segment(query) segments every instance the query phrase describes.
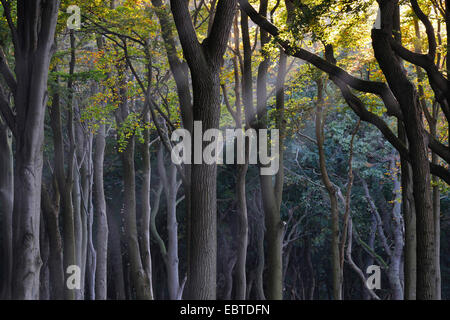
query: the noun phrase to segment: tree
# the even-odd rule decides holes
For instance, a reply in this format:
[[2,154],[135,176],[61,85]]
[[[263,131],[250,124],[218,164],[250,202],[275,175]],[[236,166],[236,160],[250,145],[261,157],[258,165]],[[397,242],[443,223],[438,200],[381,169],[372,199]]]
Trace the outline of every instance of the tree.
[[15,77],[6,62],[2,59],[2,73],[14,97],[15,115],[1,89],[0,111],[14,135],[16,146],[15,160],[16,166],[14,181],[15,190],[14,195],[14,207],[13,236],[15,245],[13,253],[14,259],[12,297],[16,299],[37,299],[39,295],[39,275],[41,264],[39,249],[39,231],[41,190],[43,129],[45,109],[47,102],[47,81],[50,62],[54,49],[54,37],[60,1],[56,0],[41,0],[33,2],[18,0],[17,5],[17,24],[14,23],[12,5],[12,1],[2,0],[3,9],[7,19],[14,45],[15,67]]
[[2,236],[2,261],[6,261],[3,265],[3,274],[1,288],[1,297],[6,300],[11,298],[11,292],[13,257],[12,225],[13,213],[13,191],[14,187],[13,182],[13,168],[12,139],[12,135],[6,124],[1,120],[0,127],[0,181],[0,201],[1,205],[0,210]]
[[[235,11],[237,1],[233,0],[226,1],[222,0],[218,2],[212,26],[207,38],[201,44],[198,40],[189,12],[188,1],[171,0],[171,8],[184,54],[191,73],[193,92],[193,121],[201,121],[204,130],[218,128],[219,124],[220,106],[219,102],[220,90],[220,82],[219,75],[223,57],[226,49]],[[189,233],[189,257],[187,290],[187,297],[191,299],[216,299],[216,235],[217,231],[216,216],[216,164],[209,165],[205,164],[194,164],[192,168],[191,181],[202,181],[191,186],[191,211]]]

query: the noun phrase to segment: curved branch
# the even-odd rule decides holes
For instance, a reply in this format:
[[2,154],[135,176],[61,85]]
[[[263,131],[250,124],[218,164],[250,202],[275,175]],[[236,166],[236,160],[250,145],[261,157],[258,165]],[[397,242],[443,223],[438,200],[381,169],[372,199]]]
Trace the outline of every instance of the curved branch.
[[398,102],[389,88],[385,83],[381,82],[369,81],[360,79],[353,76],[344,70],[325,60],[320,57],[319,56],[299,47],[295,47],[287,41],[280,38],[280,34],[278,28],[262,16],[249,4],[247,0],[239,0],[241,9],[251,18],[253,22],[272,35],[285,50],[287,54],[305,60],[326,73],[339,79],[350,87],[359,91],[378,95],[383,101],[388,111],[388,114],[396,117],[402,120],[402,114]]
[[353,269],[358,275],[363,283],[364,288],[365,288],[371,297],[376,300],[380,300],[380,299],[376,293],[372,290],[368,288],[366,283],[366,279],[363,272],[362,271],[356,264],[353,260],[352,257],[352,244],[353,232],[352,219],[350,218],[348,226],[348,235],[349,239],[347,248],[346,253],[347,261]]
[[161,196],[163,188],[163,184],[159,182],[158,188],[156,191],[156,195],[153,207],[151,211],[151,232],[154,237],[156,240],[160,248],[161,254],[165,262],[166,262],[167,258],[167,251],[166,246],[157,229],[156,224],[156,217],[158,213],[159,209]]
[[428,137],[428,144],[429,148],[443,159],[448,163],[450,164],[450,150],[447,146],[440,142],[432,135],[427,131],[426,132],[426,133]]
[[421,67],[426,71],[430,82],[432,84],[444,93],[448,93],[448,86],[447,88],[448,81],[441,73],[438,68],[435,64],[432,58],[427,54],[421,54],[413,52],[402,46],[399,42],[392,38],[391,37],[390,42],[391,48],[403,59],[411,63]]
[[424,25],[425,26],[428,40],[429,48],[428,56],[429,56],[433,61],[436,54],[436,49],[437,45],[435,35],[434,28],[432,24],[428,18],[421,9],[417,1],[418,0],[410,0],[414,12]]
[[364,121],[370,123],[374,125],[380,130],[383,135],[401,155],[405,157],[405,159],[409,159],[409,152],[406,146],[392,131],[383,119],[377,115],[367,110],[361,100],[351,92],[347,85],[346,85],[339,79],[331,77],[331,79],[340,89],[343,96],[347,103],[354,112]]
[[450,185],[450,174],[449,170],[444,167],[440,165],[434,164],[430,162],[430,170],[431,174],[440,178],[444,181],[449,185]]

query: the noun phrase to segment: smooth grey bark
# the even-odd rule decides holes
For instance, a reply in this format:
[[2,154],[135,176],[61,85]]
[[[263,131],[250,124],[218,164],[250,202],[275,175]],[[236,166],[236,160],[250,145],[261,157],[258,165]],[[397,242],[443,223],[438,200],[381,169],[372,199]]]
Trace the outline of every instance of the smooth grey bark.
[[[151,0],[156,9],[155,11],[161,27],[162,36],[171,72],[174,78],[177,90],[183,127],[192,134],[193,130],[193,109],[189,73],[189,69],[187,63],[179,58],[176,43],[176,37],[175,32],[169,11],[161,6],[168,1],[156,0]],[[185,210],[186,214],[185,219],[187,227],[187,272],[189,275],[190,261],[190,256],[191,212],[191,165],[185,164],[184,169],[183,189],[185,196]]]
[[77,299],[85,299],[85,293],[87,274],[86,270],[88,263],[89,239],[89,227],[90,211],[92,208],[91,200],[92,194],[92,181],[93,177],[92,170],[92,134],[83,127],[78,116],[81,114],[81,110],[75,98],[74,103],[74,109],[77,116],[74,123],[75,129],[76,151],[76,164],[74,173],[73,198],[75,212],[74,213],[74,223],[76,239],[76,247],[77,265],[80,267],[82,276],[81,283],[81,290],[77,291]]
[[42,262],[40,256],[39,242],[41,183],[43,161],[42,154],[45,110],[47,102],[47,83],[50,60],[53,54],[54,37],[60,1],[51,1],[39,0],[31,2],[20,0],[17,4],[17,19],[12,18],[11,2],[2,1],[5,16],[13,39],[15,64],[15,79],[10,70],[2,72],[14,97],[15,115],[11,110],[8,101],[4,96],[4,90],[0,87],[0,111],[14,135],[16,144],[14,184],[13,255],[13,275],[12,298],[17,299],[39,299],[39,279]]
[[[279,62],[276,89],[277,127],[281,131],[280,138],[279,159],[280,167],[278,173],[275,174],[275,186],[273,182],[273,176],[260,175],[260,182],[261,186],[262,200],[265,216],[267,252],[267,298],[273,300],[280,300],[283,298],[282,251],[282,239],[284,228],[280,215],[280,210],[282,195],[284,174],[283,165],[283,127],[279,125],[283,123],[284,103],[284,83],[286,75],[286,61],[287,57],[281,49]],[[267,75],[270,64],[270,58],[264,53],[264,59],[260,64],[258,68],[257,83],[257,101],[256,110],[246,111],[246,114],[256,114],[257,118],[246,120],[256,129],[263,129],[268,127],[267,118]],[[269,41],[269,35],[266,30],[260,29],[260,43],[262,49]],[[265,0],[260,2],[259,14],[263,17],[267,17],[268,5],[268,1]]]
[[13,161],[12,148],[12,133],[0,117],[0,208],[1,230],[2,246],[1,250],[2,254],[1,259],[1,264],[2,276],[0,297],[5,300],[11,299],[13,258],[13,239],[12,228],[13,214],[14,192]]
[[[64,253],[63,257],[64,269],[66,272],[70,266],[77,265],[76,256],[76,244],[74,220],[74,215],[72,198],[73,178],[75,154],[75,146],[73,126],[73,116],[72,101],[70,99],[67,119],[67,127],[69,138],[69,151],[67,159],[67,170],[65,170],[65,158],[62,123],[62,115],[60,102],[59,88],[55,88],[55,92],[52,98],[52,103],[50,115],[51,125],[53,134],[54,152],[54,171],[60,196],[61,210],[63,222]],[[67,286],[64,286],[64,298],[67,300],[74,300],[76,297],[76,290],[71,289]],[[75,60],[72,58],[70,70],[73,75]],[[69,90],[72,90],[71,82],[69,80]],[[69,94],[70,98],[71,99],[73,95]],[[74,41],[72,37],[70,42]],[[68,276],[67,272],[65,275]]]
[[53,200],[50,196],[46,186],[42,185],[41,201],[43,218],[45,223],[46,231],[48,235],[49,243],[49,259],[48,263],[50,284],[50,298],[53,300],[64,300],[64,278],[65,278],[63,266],[63,243],[59,225],[59,210],[60,202],[59,191],[56,186],[56,181],[55,183]]
[[[145,272],[151,284],[153,284],[152,269],[152,260],[150,244],[150,235],[151,213],[150,197],[151,193],[151,169],[150,146],[150,129],[144,129],[144,142],[142,145],[143,171],[142,196],[142,208],[140,232],[141,250],[143,266]],[[148,112],[145,117],[146,123],[149,123],[150,118]],[[153,291],[153,287],[150,287],[151,295],[154,296]]]
[[[245,300],[246,296],[247,287],[246,270],[246,264],[248,240],[248,224],[247,209],[246,186],[246,177],[248,169],[249,150],[248,145],[248,141],[245,141],[245,151],[244,164],[237,164],[236,191],[236,197],[238,200],[238,214],[237,247],[235,266],[235,300]],[[236,15],[234,21],[234,29],[233,33],[235,54],[232,60],[233,62],[235,85],[234,83],[235,103],[235,110],[231,105],[228,99],[227,93],[226,84],[221,84],[225,102],[228,110],[232,116],[235,122],[235,126],[237,130],[243,130],[241,96],[241,81],[238,55],[240,57],[240,42],[238,22],[238,15]]]
[[[236,264],[236,276],[237,280],[236,289],[236,299],[244,300],[249,297],[251,290],[251,286],[247,288],[246,269],[249,226],[246,191],[246,177],[248,170],[249,150],[247,142],[245,145],[245,164],[238,165],[237,188],[236,193],[238,198],[239,220],[238,256]],[[241,67],[242,73],[242,80],[239,79],[238,57],[235,55],[234,62],[236,89],[236,123],[238,128],[242,128],[242,114],[240,100],[237,98],[241,96],[238,86],[242,85],[242,103],[244,108],[245,120],[245,128],[249,128],[255,116],[254,112],[253,93],[252,64],[252,53],[250,41],[248,22],[248,16],[244,13],[240,11],[243,48],[243,59]],[[239,53],[239,39],[238,14],[235,18],[234,28],[235,44],[235,51]],[[260,292],[260,299],[264,297],[263,292]],[[264,256],[264,249],[258,252]],[[257,277],[252,278],[252,286],[255,281]],[[262,258],[262,265],[264,265],[264,257]],[[258,290],[262,291],[264,289],[260,288]],[[262,235],[262,242],[264,240]]]
[[248,165],[238,165],[238,175],[236,183],[237,185],[236,192],[238,199],[239,222],[237,252],[237,259],[235,268],[236,280],[235,296],[236,300],[245,300],[247,291],[246,284],[247,286],[246,271],[246,262],[248,242],[248,225],[247,208],[246,185],[246,176]]
[[106,143],[105,138],[105,125],[101,123],[99,129],[95,137],[95,146],[93,166],[94,172],[94,194],[96,227],[96,245],[95,245],[97,256],[95,290],[95,298],[98,300],[107,300],[107,264],[108,242],[108,233],[109,235],[106,207],[106,203],[103,182],[103,167],[105,147]]
[[[107,210],[104,187],[104,162],[106,142],[106,127],[104,123],[100,123],[99,127],[94,139],[94,148],[93,166],[94,182],[93,186],[94,196],[95,218],[97,229],[95,246],[97,253],[96,277],[95,286],[95,298],[98,300],[107,300],[108,276],[108,249],[109,230]],[[104,50],[104,44],[102,36],[97,36],[97,46],[99,51]],[[111,3],[111,7],[114,7],[114,3]]]
[[76,155],[73,173],[73,185],[72,196],[74,223],[74,232],[76,241],[75,245],[76,263],[81,269],[81,290],[76,290],[76,300],[84,300],[85,283],[86,250],[87,237],[86,232],[86,201],[84,201],[85,195],[87,191],[85,158],[87,157],[87,148],[85,138],[78,115],[81,113],[76,99],[73,100],[73,107],[75,116],[74,127],[74,136],[76,147]]
[[95,300],[95,282],[97,258],[97,253],[95,249],[93,227],[95,217],[94,216],[93,193],[93,157],[92,159],[93,151],[93,135],[89,132],[84,134],[87,141],[86,161],[87,169],[87,193],[83,194],[83,198],[87,198],[86,219],[86,246],[87,244],[86,252],[85,275],[85,299]]
[[137,299],[142,300],[151,300],[152,298],[150,287],[150,279],[148,279],[142,264],[139,246],[136,216],[136,199],[135,182],[134,159],[134,146],[135,148],[134,136],[128,140],[126,149],[121,155],[124,172],[124,193],[125,199],[124,210],[125,233],[127,238],[128,250],[130,262],[132,284],[136,292]]
[[[82,280],[81,283],[84,284],[85,277],[83,255],[83,244],[84,230],[83,226],[85,211],[82,207],[81,186],[80,178],[80,174],[79,170],[74,170],[73,181],[72,200],[73,204],[74,216],[74,230],[76,242],[76,263],[81,269]],[[76,300],[83,300],[84,289],[76,292]],[[76,135],[77,139],[77,143],[81,143],[78,138],[78,135]]]
[[[252,226],[254,226],[252,233],[256,243],[256,258],[257,256],[256,266],[254,272],[254,289],[256,292],[256,296],[255,294],[257,300],[266,300],[264,289],[264,271],[265,265],[264,244],[265,222],[264,213],[261,202],[261,194],[259,190],[255,192],[252,201],[252,210],[253,214],[252,219]],[[250,297],[251,292],[248,291],[247,294]]]
[[166,266],[168,290],[169,290],[169,298],[172,300],[176,300],[180,289],[179,268],[178,247],[178,224],[176,215],[177,197],[178,190],[180,185],[177,180],[177,170],[174,164],[170,163],[167,169],[164,164],[164,150],[161,144],[158,154],[158,170],[165,195],[167,211],[167,233],[168,235],[167,250],[164,258]]
[[[144,269],[142,261],[141,251],[139,243],[136,210],[136,192],[135,169],[135,136],[133,135],[125,140],[126,145],[124,149],[120,154],[123,170],[124,205],[123,216],[125,226],[124,230],[127,241],[127,245],[130,267],[131,286],[135,291],[137,300],[152,300],[153,298],[151,279],[149,279]],[[127,80],[126,69],[125,64],[117,63],[117,70],[119,73],[119,81],[117,89],[119,107],[115,112],[116,122],[119,127],[125,122],[131,111],[131,107],[126,95],[126,88],[125,84]]]

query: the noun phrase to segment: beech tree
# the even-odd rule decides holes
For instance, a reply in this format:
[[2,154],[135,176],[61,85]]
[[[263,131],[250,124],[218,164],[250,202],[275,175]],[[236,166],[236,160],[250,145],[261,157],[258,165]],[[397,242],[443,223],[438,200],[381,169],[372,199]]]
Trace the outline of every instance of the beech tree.
[[48,98],[47,89],[47,83],[50,61],[54,51],[54,37],[60,1],[56,0],[38,1],[31,3],[27,1],[17,1],[16,19],[13,19],[12,1],[3,0],[2,4],[13,41],[15,62],[14,73],[3,58],[1,62],[1,73],[14,97],[14,112],[2,88],[0,109],[6,122],[13,133],[17,148],[15,155],[14,204],[13,238],[15,245],[13,252],[13,267],[14,275],[12,289],[12,297],[18,299],[37,299],[39,295],[39,275],[41,264],[41,260],[39,252],[39,233],[41,189],[43,129],[45,110]]
[[[171,8],[183,51],[191,73],[193,92],[193,121],[202,121],[203,131],[219,127],[220,106],[219,102],[220,92],[220,82],[219,75],[232,24],[237,2],[233,0],[229,1],[219,0],[214,16],[214,20],[207,38],[201,44],[198,39],[190,17],[188,4],[186,1],[170,0]],[[202,184],[192,184],[191,189],[191,214],[189,218],[189,251],[187,297],[193,299],[216,299],[216,242],[217,237],[216,210],[216,165],[199,164],[192,165],[191,181],[202,181]]]

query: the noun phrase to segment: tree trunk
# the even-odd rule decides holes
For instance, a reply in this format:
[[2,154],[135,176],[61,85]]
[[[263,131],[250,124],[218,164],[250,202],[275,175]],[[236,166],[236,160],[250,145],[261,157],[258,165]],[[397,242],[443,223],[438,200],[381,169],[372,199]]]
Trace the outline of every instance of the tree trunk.
[[[217,5],[215,17],[207,39],[203,43],[199,42],[190,16],[188,3],[182,0],[170,0],[171,8],[185,57],[188,63],[191,73],[193,93],[193,121],[200,121],[204,130],[219,128],[220,106],[220,82],[219,75],[225,53],[237,2],[236,0],[220,0]],[[214,300],[216,296],[217,216],[216,190],[217,164],[207,164],[203,163],[192,165],[191,181],[200,182],[191,185],[191,213],[189,231],[189,251],[187,295],[190,299]],[[203,142],[202,146],[195,146],[202,149],[205,145]],[[202,155],[194,153],[197,157]]]
[[[59,192],[61,199],[61,211],[63,216],[64,252],[63,258],[64,264],[64,269],[67,273],[68,267],[77,265],[75,242],[74,215],[72,199],[73,173],[74,150],[73,131],[69,133],[71,144],[71,152],[69,153],[67,175],[65,172],[65,164],[63,134],[61,120],[60,96],[57,91],[53,97],[53,101],[50,114],[55,154],[54,162],[56,179]],[[68,300],[74,300],[76,293],[74,289],[70,289],[68,286],[64,286],[64,297]],[[72,119],[68,120],[69,130],[72,130]],[[65,276],[71,276],[66,273]]]
[[[216,266],[217,244],[217,209],[216,190],[217,168],[216,163],[209,165],[202,162],[202,164],[196,164],[192,165],[192,174],[191,181],[202,181],[191,185],[191,204],[190,271],[191,273],[188,279],[189,299],[210,300],[216,299]],[[194,119],[201,122],[204,131],[210,129],[219,127],[220,107],[219,99],[220,93],[220,85],[219,74],[216,72],[209,72],[201,75],[193,74],[194,108]],[[202,149],[207,145],[203,143],[201,147]]]
[[45,221],[41,215],[40,236],[40,248],[42,263],[40,278],[40,291],[39,296],[40,300],[50,300],[50,286],[49,267],[48,262],[49,264],[49,241],[48,234],[46,231]]
[[158,153],[158,169],[160,178],[165,192],[167,212],[167,228],[168,240],[167,251],[165,255],[165,258],[169,296],[170,300],[176,300],[180,289],[179,272],[178,245],[178,225],[176,215],[176,208],[178,185],[176,177],[177,173],[175,165],[171,164],[170,163],[167,171],[164,165],[164,150],[162,144]]
[[256,217],[256,223],[254,223],[255,227],[255,234],[257,250],[257,262],[255,280],[256,294],[257,292],[256,299],[259,300],[265,300],[264,287],[264,279],[263,275],[265,266],[264,243],[265,224],[264,213],[261,203],[261,196],[259,192],[256,192],[253,199],[254,205],[254,210]]
[[[413,190],[412,171],[411,166],[405,158],[401,156],[400,158],[401,166],[402,201],[402,213],[405,225],[405,235],[404,258],[404,296],[405,300],[416,300],[417,282],[417,241],[416,218]],[[408,145],[405,131],[403,127],[403,124],[399,123],[399,138],[405,142],[405,145]]]
[[404,292],[401,280],[401,264],[404,246],[404,236],[403,231],[404,225],[402,216],[401,201],[401,182],[398,176],[396,162],[398,158],[394,157],[391,160],[390,168],[394,183],[393,195],[394,195],[392,214],[390,221],[392,221],[392,236],[394,243],[390,257],[390,262],[388,272],[389,280],[392,292],[392,300],[404,300]]
[[[440,253],[441,219],[440,201],[440,197],[439,178],[433,175],[432,179],[432,183],[433,187],[432,190],[433,212],[435,228],[435,240],[436,250],[435,254],[436,264],[436,300],[441,300],[442,291],[440,262],[441,258]],[[437,105],[433,105],[433,111],[432,118],[430,126],[430,132],[433,137],[437,137],[437,123],[439,114],[439,110]],[[432,164],[439,164],[439,158],[437,154],[432,151]]]
[[106,204],[103,183],[103,168],[105,145],[105,125],[101,124],[98,132],[95,137],[94,166],[94,171],[95,213],[97,229],[96,234],[96,242],[97,260],[96,271],[95,296],[97,300],[107,300],[107,264],[108,242],[108,224],[106,210]]
[[[59,222],[59,193],[55,198],[54,205],[44,184],[42,187],[42,198],[41,198],[43,217],[45,221],[46,230],[48,234],[49,242],[49,260],[48,264],[49,268],[50,290],[50,296],[52,300],[60,300],[64,299],[64,283],[63,254],[63,243],[60,231]],[[54,192],[57,192],[56,187]]]
[[[54,36],[59,7],[59,1],[45,1],[39,0],[33,2],[19,1],[17,8],[17,27],[12,29],[15,51],[14,55],[15,59],[16,83],[14,95],[16,115],[12,115],[4,107],[1,112],[8,114],[8,125],[15,136],[16,148],[14,183],[14,201],[13,236],[14,240],[13,257],[13,275],[12,298],[17,299],[39,299],[39,279],[41,264],[39,244],[41,185],[43,158],[42,152],[45,110],[47,102],[47,83],[50,60],[53,53],[52,46],[54,42]],[[3,8],[11,15],[11,8],[7,6]]]
[[416,213],[417,226],[417,299],[424,300],[433,300],[436,296],[436,284],[435,229],[432,204],[431,189],[430,166],[429,167],[427,145],[425,141],[425,132],[419,98],[414,86],[407,78],[401,65],[390,47],[388,36],[392,34],[393,13],[397,4],[393,1],[389,1],[380,5],[383,30],[372,30],[372,37],[375,56],[388,82],[391,89],[398,101],[403,114],[406,133],[408,139],[412,172],[414,201]]
[[[280,143],[279,157],[278,161],[281,163],[279,172],[276,175],[274,188],[273,181],[273,176],[264,175],[260,175],[260,180],[263,206],[265,215],[266,233],[265,235],[267,247],[267,298],[271,300],[281,300],[283,297],[282,254],[283,226],[280,215],[280,209],[283,186],[282,143]],[[257,123],[254,123],[257,129],[266,129],[268,126],[267,111],[267,75],[270,64],[270,58],[265,56],[258,69],[257,84]],[[279,126],[282,121],[282,115],[284,111],[284,84],[286,69],[286,56],[281,52],[280,58],[276,89],[277,101],[277,128],[283,130]],[[268,0],[260,1],[260,15],[266,17],[268,8]],[[261,47],[264,47],[269,41],[269,35],[265,30],[261,29]]]
[[1,268],[2,276],[0,297],[5,300],[11,299],[12,282],[13,252],[13,236],[12,231],[14,192],[12,145],[12,136],[11,132],[4,123],[3,124],[0,118],[0,215],[2,247],[1,250]]
[[[144,129],[144,142],[142,146],[143,162],[143,166],[142,203],[142,209],[140,233],[143,266],[145,273],[151,284],[153,283],[152,268],[152,261],[150,245],[150,234],[151,212],[150,200],[151,190],[151,169],[150,146],[150,134],[149,129]],[[148,112],[145,117],[147,124],[149,121]],[[154,295],[152,286],[150,289],[152,297]]]
[[324,84],[322,79],[317,81],[318,91],[318,95],[316,107],[316,136],[319,154],[319,165],[323,182],[330,198],[331,214],[331,250],[332,268],[333,290],[333,296],[334,300],[342,300],[342,272],[340,264],[340,257],[339,240],[340,236],[339,225],[339,213],[336,189],[329,178],[326,166],[326,161],[324,147],[324,123],[325,119],[323,113],[324,95],[323,97]]
[[119,212],[114,212],[110,209],[107,209],[109,233],[108,236],[108,263],[110,272],[108,275],[110,280],[112,284],[110,292],[108,296],[111,298],[118,300],[125,300],[126,296],[124,279],[125,273],[124,274],[123,264],[121,244],[121,234],[119,222],[121,220]]
[[132,137],[128,140],[126,149],[121,153],[121,157],[123,166],[123,172],[124,190],[125,202],[124,211],[125,233],[127,238],[128,250],[130,262],[131,274],[131,278],[133,286],[136,291],[136,297],[140,300],[151,300],[152,298],[150,287],[150,279],[148,279],[142,264],[138,238],[138,234],[136,216],[136,193],[134,156],[135,138]]
[[[193,110],[191,93],[190,89],[189,72],[187,64],[179,59],[173,25],[168,10],[161,8],[163,5],[163,0],[152,0],[152,4],[157,7],[156,14],[160,23],[162,35],[170,68],[176,84],[177,92],[180,105],[180,109],[182,120],[183,128],[189,131],[192,136],[193,128]],[[191,211],[191,165],[185,163],[184,170],[185,177],[183,186],[185,197],[185,219],[187,227],[187,274],[190,274],[190,259]]]
[[238,300],[245,300],[246,296],[246,286],[247,282],[246,277],[246,262],[248,242],[248,226],[247,209],[246,186],[246,177],[248,165],[238,165],[238,175],[236,183],[237,185],[236,190],[238,201],[239,222],[237,250],[237,259],[235,269],[236,279],[235,298]]

